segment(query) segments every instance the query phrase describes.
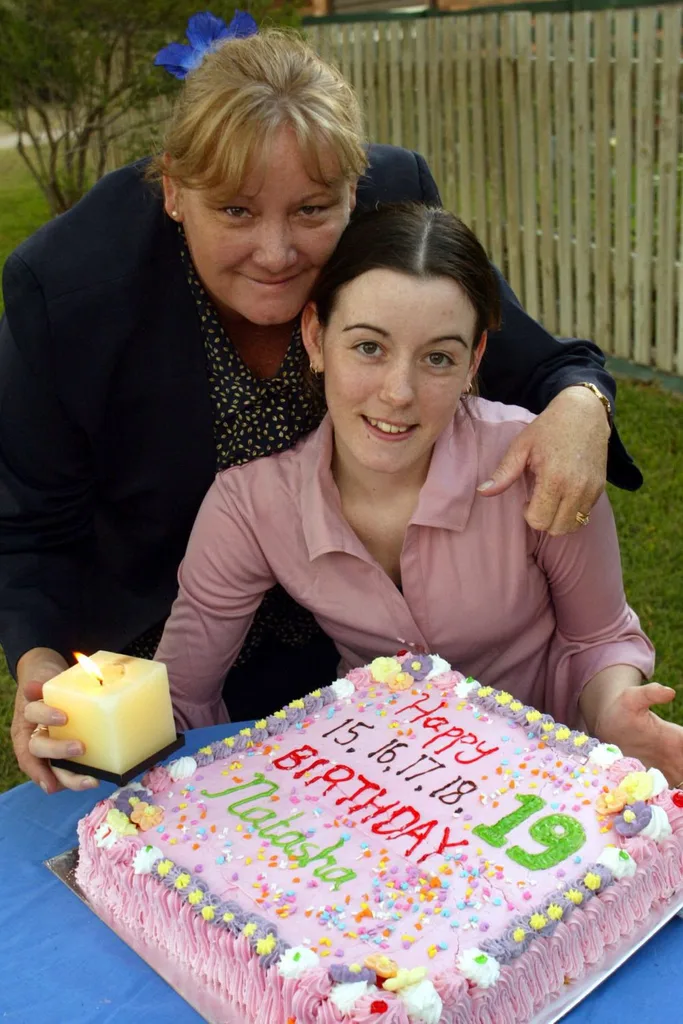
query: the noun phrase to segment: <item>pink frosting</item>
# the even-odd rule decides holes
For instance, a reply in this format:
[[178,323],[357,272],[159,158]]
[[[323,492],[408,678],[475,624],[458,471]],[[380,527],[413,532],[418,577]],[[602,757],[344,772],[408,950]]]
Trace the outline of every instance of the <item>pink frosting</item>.
[[431,686],[444,691],[453,689],[459,682],[463,681],[467,678],[456,670],[451,670],[434,677],[429,680]]
[[143,777],[142,784],[153,793],[156,794],[167,790],[172,783],[171,777],[165,767],[161,766],[155,766]]
[[346,674],[346,678],[353,683],[357,689],[368,689],[373,683],[372,676],[369,667],[361,667],[353,668]]

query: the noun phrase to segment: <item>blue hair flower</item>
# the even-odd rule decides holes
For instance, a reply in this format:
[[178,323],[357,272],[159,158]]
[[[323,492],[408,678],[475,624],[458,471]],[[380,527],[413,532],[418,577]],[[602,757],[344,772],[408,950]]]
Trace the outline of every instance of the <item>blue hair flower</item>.
[[224,39],[246,38],[259,32],[257,24],[250,14],[237,10],[229,25],[209,12],[197,13],[189,19],[186,34],[189,45],[178,43],[172,43],[160,50],[154,58],[154,64],[163,67],[176,78],[183,79],[193,70],[200,65],[206,54],[215,48]]

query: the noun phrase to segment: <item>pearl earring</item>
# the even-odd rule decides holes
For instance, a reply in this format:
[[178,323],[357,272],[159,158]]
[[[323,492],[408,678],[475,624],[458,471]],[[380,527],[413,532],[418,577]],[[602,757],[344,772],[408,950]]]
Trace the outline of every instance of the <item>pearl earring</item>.
[[174,209],[174,210],[171,211],[171,215],[175,220],[178,216],[178,211]]

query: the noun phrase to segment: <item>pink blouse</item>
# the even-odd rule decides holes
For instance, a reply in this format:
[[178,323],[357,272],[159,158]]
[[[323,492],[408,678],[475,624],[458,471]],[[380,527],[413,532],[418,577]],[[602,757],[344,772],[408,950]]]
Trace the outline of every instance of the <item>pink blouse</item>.
[[619,663],[634,666],[649,678],[654,666],[654,650],[624,596],[617,536],[609,501],[604,494],[595,505],[589,526],[567,536],[555,537],[530,529],[522,515],[530,496],[533,478],[526,474],[499,497],[478,495],[476,485],[489,477],[516,435],[534,418],[525,410],[477,399],[460,408],[452,424],[437,440],[426,480],[406,533],[400,560],[402,593],[368,552],[344,518],[331,469],[333,434],[329,418],[292,450],[219,473],[199,511],[179,574],[179,592],[156,656],[168,666],[176,717],[182,727],[197,727],[228,720],[221,694],[223,679],[236,657],[264,593],[278,581],[298,603],[310,610],[341,653],[340,673],[411,645],[442,655],[458,670],[509,692],[572,726],[579,718],[577,703],[584,685],[600,670]]

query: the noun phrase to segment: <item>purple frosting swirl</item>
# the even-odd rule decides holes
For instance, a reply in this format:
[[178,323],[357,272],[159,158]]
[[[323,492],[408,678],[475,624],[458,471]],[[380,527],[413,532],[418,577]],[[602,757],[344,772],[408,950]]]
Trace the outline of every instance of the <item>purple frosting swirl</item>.
[[215,760],[219,760],[226,759],[232,755],[232,748],[228,747],[226,743],[222,740],[211,742],[210,746]]
[[198,768],[203,768],[213,763],[215,759],[214,755],[211,751],[209,753],[197,751],[193,756]]
[[322,709],[323,705],[322,697],[315,697],[310,694],[304,697],[304,707],[307,714],[309,715],[317,713]]
[[283,734],[289,727],[289,724],[286,718],[276,718],[273,714],[267,718],[267,725],[269,734],[274,736]]

